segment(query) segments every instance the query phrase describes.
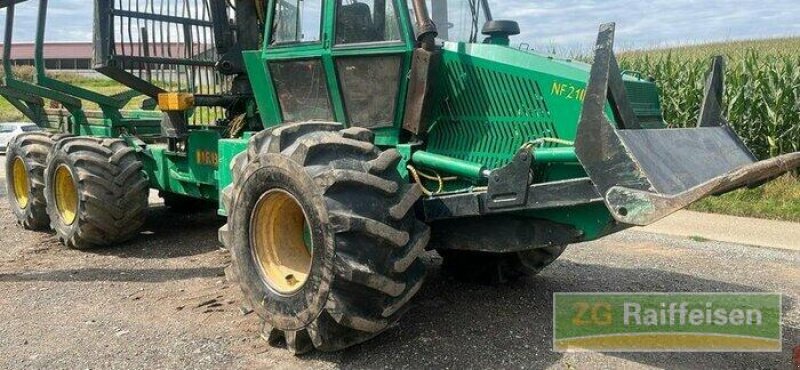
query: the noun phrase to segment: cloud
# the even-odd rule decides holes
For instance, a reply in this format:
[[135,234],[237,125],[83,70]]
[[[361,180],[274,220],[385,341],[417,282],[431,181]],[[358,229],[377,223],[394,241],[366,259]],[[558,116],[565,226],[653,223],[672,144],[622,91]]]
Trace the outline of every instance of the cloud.
[[[564,48],[584,48],[593,43],[599,24],[614,21],[618,23],[617,41],[621,48],[639,48],[681,43],[690,43],[749,38],[762,38],[791,35],[800,35],[800,0],[654,0],[648,1],[622,0],[490,0],[496,19],[513,19],[519,21],[524,32],[514,40],[542,47],[557,46]],[[89,0],[51,0],[46,38],[52,41],[90,41],[92,34],[93,9]],[[34,40],[38,1],[29,1],[18,4],[15,37],[17,42]],[[0,11],[0,21],[5,22],[5,13]]]
[[535,45],[558,45],[564,47],[580,47],[593,44],[599,24],[607,22],[617,22],[617,44],[625,48],[643,48],[667,44],[690,43],[752,38],[764,38],[800,34],[797,26],[800,20],[800,1],[794,0],[655,0],[645,1],[623,0],[588,0],[580,1],[536,0],[506,0],[495,4],[495,18],[515,19],[520,22],[523,32],[517,39]]
[[[46,39],[52,41],[88,41],[92,39],[93,21],[93,1],[81,0],[57,0],[51,1],[48,11]],[[28,1],[16,5],[15,13],[14,42],[32,42],[35,38],[36,27],[38,16],[38,1]],[[4,34],[6,15],[4,10],[0,14],[0,21],[3,29],[0,34]]]

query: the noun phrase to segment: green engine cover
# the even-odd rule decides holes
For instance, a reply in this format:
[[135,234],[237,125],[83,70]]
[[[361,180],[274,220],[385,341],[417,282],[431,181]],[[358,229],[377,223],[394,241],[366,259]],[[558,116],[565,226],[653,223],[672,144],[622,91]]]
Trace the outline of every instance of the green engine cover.
[[[591,66],[584,63],[516,49],[500,45],[455,43],[445,43],[436,88],[427,151],[481,164],[493,170],[507,163],[525,142],[546,137],[574,140],[585,94],[586,83]],[[651,82],[625,75],[624,82],[636,115],[645,127],[664,126],[656,85]]]

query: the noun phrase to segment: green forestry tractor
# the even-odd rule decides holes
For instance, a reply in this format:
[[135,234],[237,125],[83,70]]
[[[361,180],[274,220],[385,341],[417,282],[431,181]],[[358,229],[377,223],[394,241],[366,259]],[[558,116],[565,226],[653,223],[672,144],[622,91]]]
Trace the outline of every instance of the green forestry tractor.
[[[632,226],[650,224],[707,196],[762,184],[800,166],[800,152],[758,162],[723,117],[723,59],[713,58],[696,128],[668,129],[662,117],[657,84],[634,73],[621,71],[613,52],[614,24],[601,25],[591,65],[510,46],[510,37],[521,33],[518,23],[494,19],[487,0],[94,0],[94,71],[128,89],[110,93],[81,87],[47,70],[51,66],[44,56],[48,1],[0,0],[6,23],[3,56],[5,76],[0,95],[48,132],[18,135],[8,146],[6,175],[10,205],[20,225],[31,230],[53,230],[64,244],[77,250],[115,245],[135,237],[146,219],[149,190],[159,190],[169,208],[194,209],[209,201],[228,222],[219,230],[220,242],[231,252],[232,274],[263,323],[263,336],[273,343],[284,342],[293,353],[339,350],[374,337],[397,321],[421,286],[427,270],[419,258],[428,249],[438,250],[445,268],[463,277],[500,280],[538,273],[557,258],[568,244],[596,239]],[[24,80],[11,71],[15,8],[38,5],[33,80]]]

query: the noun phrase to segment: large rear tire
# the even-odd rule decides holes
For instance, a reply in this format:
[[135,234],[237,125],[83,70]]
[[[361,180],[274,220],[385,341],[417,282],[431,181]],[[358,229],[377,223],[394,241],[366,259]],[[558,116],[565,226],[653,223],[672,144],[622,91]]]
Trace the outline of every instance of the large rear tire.
[[48,155],[56,141],[65,136],[64,134],[53,134],[45,132],[33,132],[18,135],[11,139],[8,145],[6,156],[6,170],[7,192],[11,208],[19,224],[24,228],[30,230],[47,230],[50,226],[50,220],[47,213],[44,191],[44,174]]
[[145,221],[148,204],[148,184],[142,171],[143,166],[136,154],[135,150],[119,139],[86,137],[73,137],[58,141],[48,158],[45,174],[45,196],[47,200],[47,210],[52,226],[60,240],[68,247],[76,249],[86,249],[109,246],[126,241],[135,236]]
[[220,230],[220,238],[232,255],[232,273],[239,282],[246,299],[263,321],[263,335],[272,345],[284,339],[289,350],[297,355],[312,350],[335,351],[366,341],[383,331],[400,318],[409,301],[419,290],[425,275],[425,267],[419,259],[430,237],[429,227],[415,218],[413,206],[421,195],[421,189],[401,179],[397,166],[401,156],[394,150],[380,151],[371,143],[372,135],[368,130],[352,129],[342,130],[342,125],[316,122],[286,125],[259,134],[251,139],[248,150],[235,158],[232,165],[234,183],[223,191],[223,199],[229,222]]

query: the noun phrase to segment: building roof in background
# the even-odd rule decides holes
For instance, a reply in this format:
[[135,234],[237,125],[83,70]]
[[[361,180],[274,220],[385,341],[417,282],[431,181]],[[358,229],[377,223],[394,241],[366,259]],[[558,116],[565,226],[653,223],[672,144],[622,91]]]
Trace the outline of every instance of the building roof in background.
[[[70,42],[50,42],[45,45],[44,50],[44,59],[80,59],[91,58],[93,53],[93,47],[92,43]],[[11,49],[11,60],[28,59],[33,59],[34,53],[34,43],[14,43]],[[4,46],[0,46],[0,52],[4,51]]]
[[[44,59],[91,59],[93,55],[93,44],[89,42],[46,42],[44,49]],[[165,44],[167,43],[154,43],[150,45],[150,56],[164,56],[185,57],[185,49],[183,44],[179,43]],[[11,60],[28,59],[33,59],[34,55],[34,43],[13,43],[11,50]],[[141,52],[141,44],[137,43],[125,43],[117,45],[117,50],[121,55],[124,49],[124,55],[138,56]],[[193,54],[197,55],[209,50],[204,44],[193,44]],[[2,54],[4,47],[0,44],[0,57]]]

